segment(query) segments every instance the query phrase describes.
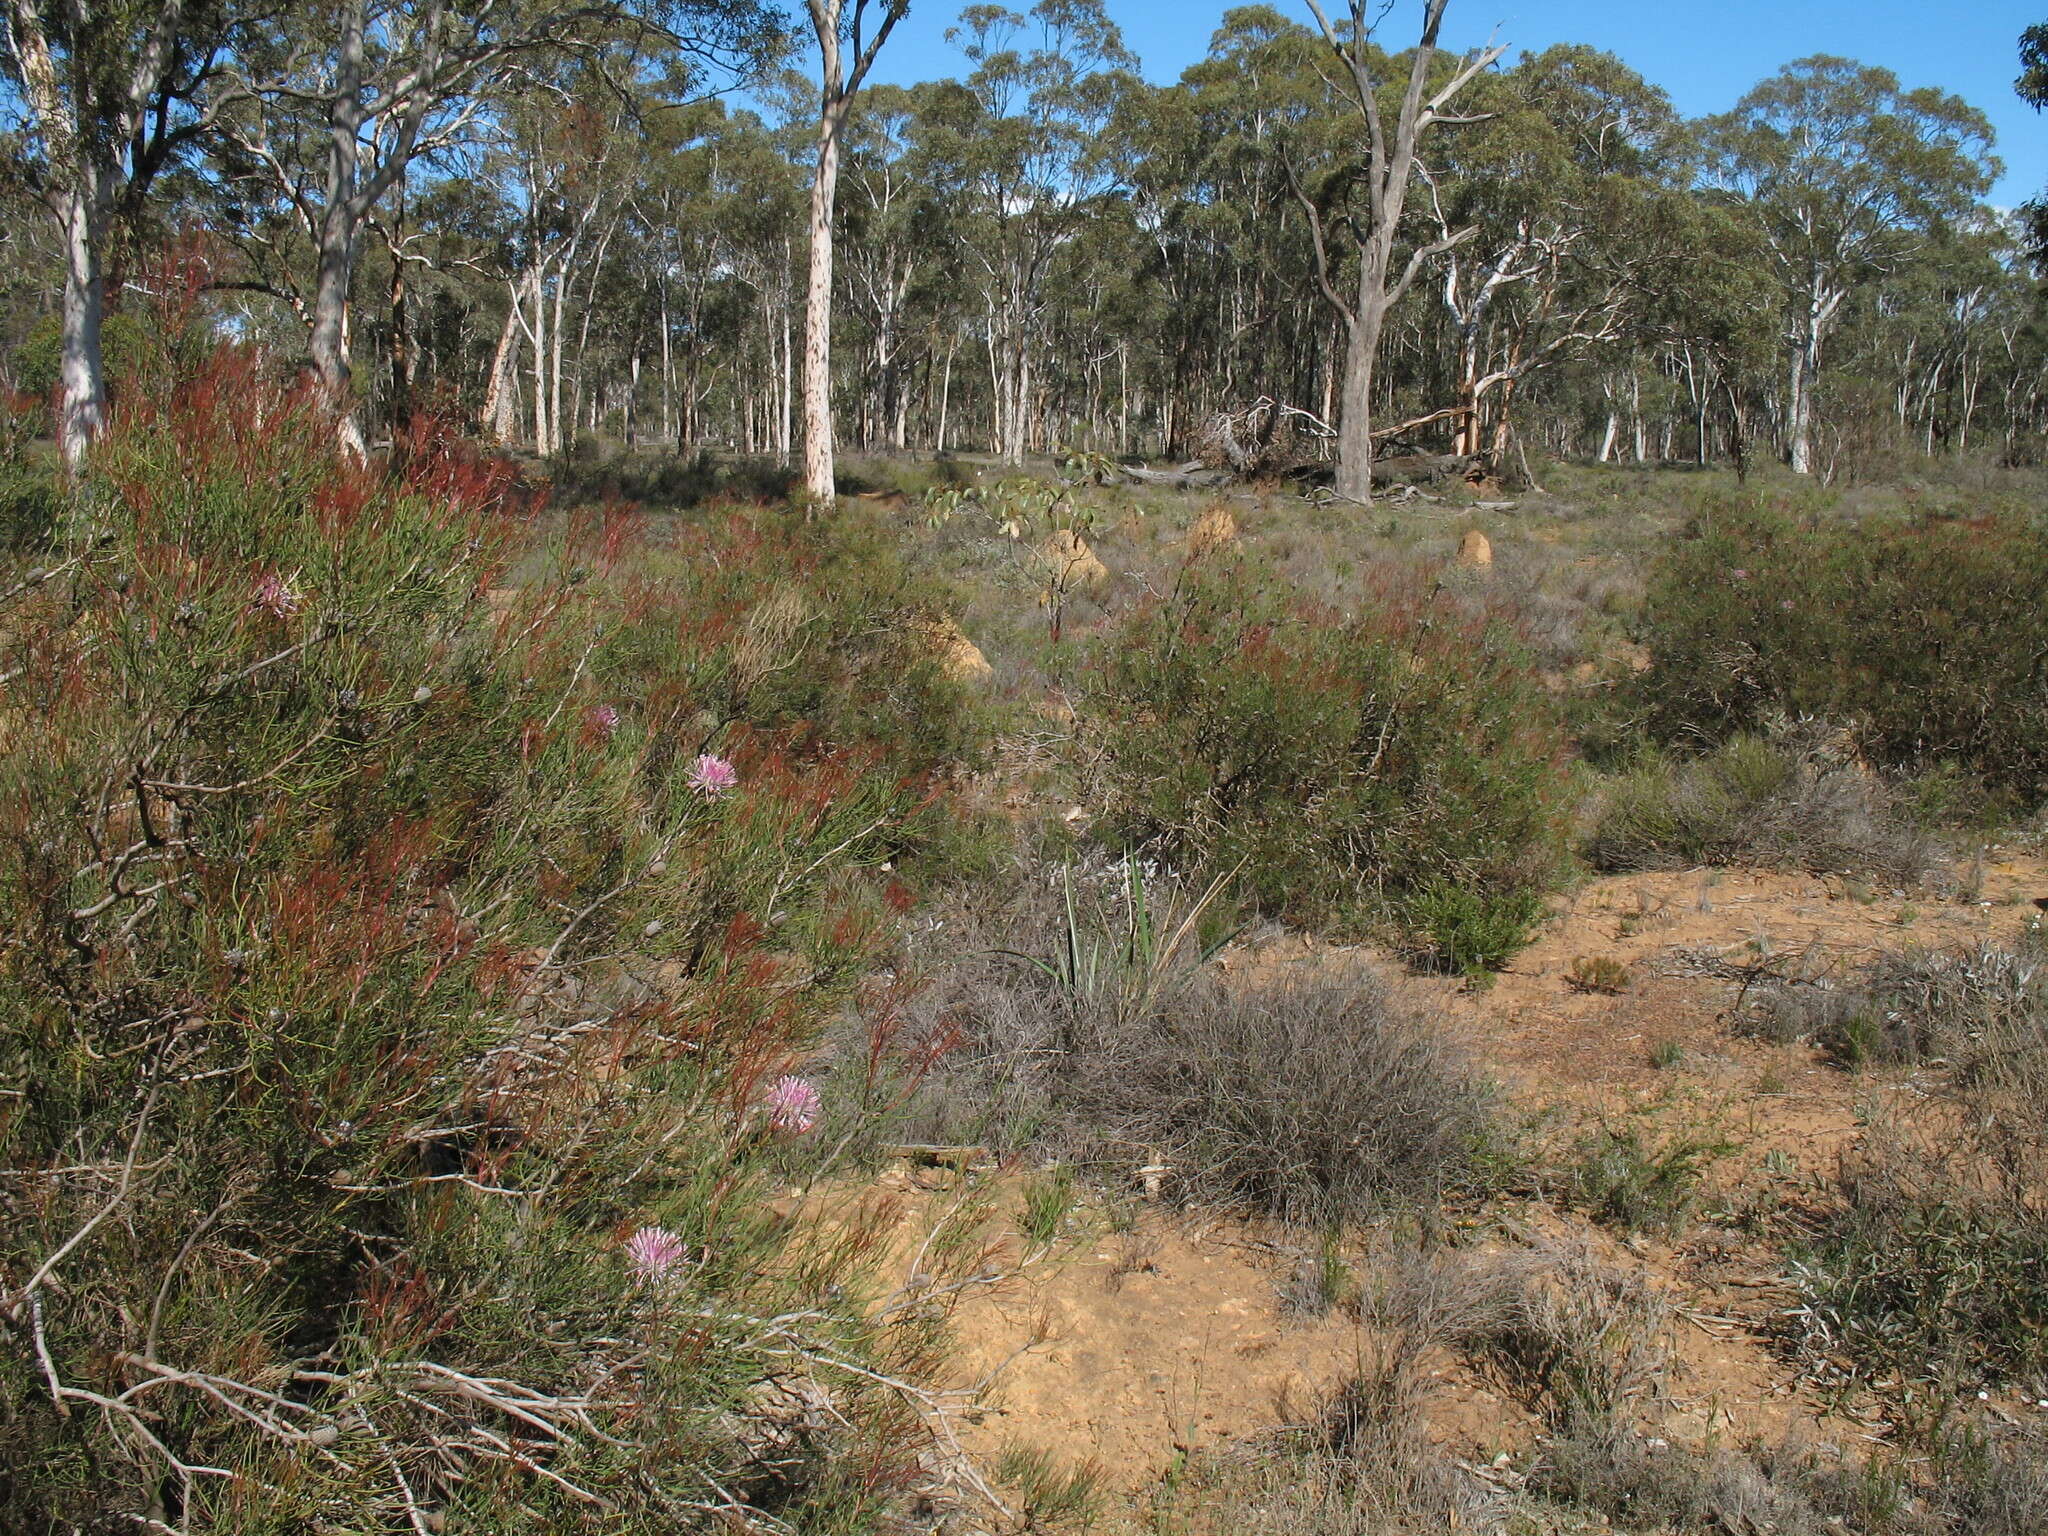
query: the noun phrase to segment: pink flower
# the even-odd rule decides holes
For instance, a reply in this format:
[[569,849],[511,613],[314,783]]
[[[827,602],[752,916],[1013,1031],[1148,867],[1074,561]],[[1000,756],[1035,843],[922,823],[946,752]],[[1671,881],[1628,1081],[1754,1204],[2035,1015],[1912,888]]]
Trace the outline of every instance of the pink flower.
[[1750,572],[1745,568],[1732,568],[1730,573],[1733,579],[1739,582],[1745,581],[1749,578]]
[[275,573],[267,573],[257,581],[250,603],[251,607],[271,614],[280,619],[289,618],[304,606],[304,597],[291,582]]
[[727,759],[711,754],[705,754],[698,757],[688,777],[689,784],[697,793],[707,798],[719,798],[735,787],[739,781],[737,771]]
[[601,740],[610,740],[616,731],[620,718],[617,708],[605,703],[594,708],[588,713],[587,720],[592,731]]
[[766,1099],[770,1122],[776,1129],[802,1134],[813,1128],[817,1120],[821,1101],[819,1091],[808,1081],[792,1075],[783,1075],[771,1086]]
[[686,1246],[680,1237],[659,1225],[638,1228],[625,1245],[629,1262],[641,1283],[658,1283],[668,1278],[683,1261]]

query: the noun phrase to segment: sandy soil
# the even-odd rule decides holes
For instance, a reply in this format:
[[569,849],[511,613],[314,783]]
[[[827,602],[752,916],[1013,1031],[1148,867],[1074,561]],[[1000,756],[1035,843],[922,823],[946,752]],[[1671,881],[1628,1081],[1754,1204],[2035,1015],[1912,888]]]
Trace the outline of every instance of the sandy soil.
[[[1539,1199],[1506,1203],[1486,1216],[1543,1237],[1588,1243],[1650,1276],[1674,1307],[1671,1433],[1772,1440],[1804,1430],[1839,1441],[1870,1435],[1870,1424],[1831,1415],[1771,1344],[1788,1292],[1771,1250],[1728,1215],[1793,1194],[1857,1134],[1859,1102],[1902,1090],[1902,1080],[1845,1073],[1805,1049],[1737,1039],[1724,1026],[1738,986],[1725,972],[1760,956],[1810,950],[1809,960],[1851,966],[1883,950],[2011,941],[2048,889],[2048,864],[1992,851],[1967,899],[1847,887],[1841,880],[1727,870],[1593,880],[1560,903],[1538,940],[1485,991],[1424,977],[1400,983],[1415,1003],[1438,1009],[1543,1133],[1569,1139],[1590,1124],[1626,1121],[1663,1134],[1695,1129],[1732,1147],[1710,1170],[1706,1219],[1672,1241],[1619,1240]],[[1289,1309],[1285,1291],[1304,1257],[1298,1236],[1141,1205],[1077,1210],[1060,1239],[1005,1281],[963,1294],[953,1313],[957,1385],[981,1383],[949,1417],[962,1451],[986,1468],[1007,1448],[1033,1447],[1068,1465],[1092,1464],[1108,1487],[1138,1497],[1183,1458],[1300,1419],[1342,1375],[1362,1344],[1357,1325],[1338,1313],[1312,1318]],[[1525,1410],[1449,1368],[1432,1415],[1432,1433],[1475,1458],[1525,1446],[1535,1429]],[[883,1181],[901,1191],[905,1251],[954,1193],[924,1186],[952,1179],[898,1168]],[[1228,955],[1228,970],[1331,963],[1355,957],[1288,937]],[[1611,957],[1628,968],[1628,989],[1615,996],[1575,989],[1566,976],[1579,956]],[[989,1191],[997,1224],[1018,1204],[1013,1188]],[[1004,1249],[1015,1262],[1025,1250],[1013,1235]]]

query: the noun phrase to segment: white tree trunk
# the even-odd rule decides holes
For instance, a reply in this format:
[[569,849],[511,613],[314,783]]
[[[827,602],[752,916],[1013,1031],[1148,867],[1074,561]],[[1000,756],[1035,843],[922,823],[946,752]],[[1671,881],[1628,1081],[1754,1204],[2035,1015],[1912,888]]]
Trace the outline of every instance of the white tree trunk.
[[811,192],[808,266],[804,324],[803,395],[803,473],[805,494],[815,505],[830,506],[836,495],[835,462],[835,430],[832,407],[831,348],[834,223],[839,156],[839,136],[845,102],[832,100],[838,94],[836,33],[826,49],[827,100],[820,118],[815,172]]
[[99,232],[91,187],[74,189],[65,197],[64,230],[66,267],[62,299],[59,418],[59,434],[64,464],[73,474],[82,469],[87,450],[104,426],[105,398],[101,340],[105,283],[99,261]]
[[517,391],[515,369],[515,346],[520,322],[518,293],[515,286],[508,284],[508,310],[494,353],[482,415],[484,424],[494,442],[502,446],[510,444],[517,433]]

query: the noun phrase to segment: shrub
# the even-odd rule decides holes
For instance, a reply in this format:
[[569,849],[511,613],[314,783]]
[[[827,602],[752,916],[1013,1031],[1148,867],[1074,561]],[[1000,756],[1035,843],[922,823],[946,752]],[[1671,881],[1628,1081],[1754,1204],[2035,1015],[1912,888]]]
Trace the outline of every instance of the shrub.
[[1985,1038],[2014,1040],[2031,1034],[2048,1003],[2048,977],[2036,960],[1987,945],[1964,951],[1911,950],[1881,954],[1848,977],[1789,977],[1759,988],[1744,1026],[1753,1033],[1782,1042],[1810,1040],[1847,1066],[1913,1063],[1939,1056],[1975,1057]]
[[694,508],[721,502],[746,502],[775,507],[784,506],[797,481],[792,469],[780,461],[742,457],[723,457],[706,448],[690,453],[645,453],[606,457],[592,438],[578,435],[570,450],[548,463],[549,481],[557,497],[568,502],[627,501],[666,511]]
[[1812,723],[1778,726],[1769,735],[1736,735],[1702,756],[1673,758],[1653,754],[1605,784],[1584,854],[1596,869],[1613,872],[1730,864],[1872,874],[1907,883],[1925,875],[1933,859],[1928,837],[1895,812],[1887,790],[1867,769],[1842,753],[1831,732]]
[[1437,1028],[1395,1006],[1378,980],[1362,972],[1356,976],[1290,979],[1239,989],[1203,984],[1092,1045],[1072,1063],[1056,1098],[1103,1146],[1158,1151],[1174,1188],[1196,1200],[1249,1206],[1300,1221],[1328,1221],[1406,1205],[1431,1208],[1451,1190],[1473,1183],[1484,1141],[1492,1132],[1490,1094],[1472,1068]]
[[1586,993],[1613,996],[1625,993],[1630,987],[1630,974],[1626,963],[1612,956],[1581,956],[1574,957],[1565,974],[1565,982],[1575,990]]
[[1989,515],[1971,520],[1793,520],[1745,502],[1717,506],[1665,550],[1652,575],[1644,626],[1654,664],[1641,681],[1653,726],[1668,739],[1719,739],[1758,728],[1774,713],[1844,722],[1871,763],[1898,771],[1964,766],[1994,788],[2033,801],[2048,787],[2048,690],[2042,685],[2041,658],[2048,649],[2048,613],[2037,599],[2048,579],[2048,543],[2037,515]]
[[1801,1322],[1803,1347],[1873,1377],[1897,1372],[1955,1387],[1977,1379],[2037,1379],[2048,1363],[2041,1322],[2048,1310],[2048,1218],[2033,1204],[1983,1189],[1970,1173],[1945,1157],[1931,1170],[1911,1166],[1930,1151],[1917,1137],[1908,1147],[1887,1148],[1846,1168],[1839,1188],[1844,1207],[1832,1215],[1818,1240],[1800,1249],[1793,1267],[1807,1299]]
[[0,551],[34,550],[44,546],[56,529],[62,503],[54,458],[39,465],[32,457],[34,434],[46,412],[32,396],[0,398]]
[[1807,1347],[1869,1373],[1968,1381],[1983,1375],[2037,1380],[2048,1367],[2048,1215],[2048,1116],[2048,1000],[2030,963],[1982,950],[1974,955],[1909,957],[1872,968],[1870,996],[1899,1004],[1872,1003],[1856,1015],[1872,1021],[1859,1039],[1864,1049],[1914,1059],[1939,1050],[1952,1064],[1933,1092],[1875,1120],[1861,1147],[1841,1161],[1834,1201],[1798,1251],[1796,1268],[1808,1299],[1802,1315]]
[[[1432,1021],[1397,1004],[1371,972],[1226,984],[1201,966],[1200,904],[1154,879],[1140,901],[1156,923],[1157,942],[1133,951],[1130,878],[1114,865],[1108,873],[1083,871],[1009,912],[954,919],[924,942],[937,956],[912,995],[885,999],[898,1012],[889,1026],[915,1059],[933,1062],[928,1075],[881,1090],[883,1099],[901,1098],[897,1133],[910,1140],[984,1143],[1007,1154],[1029,1149],[1072,1159],[1123,1181],[1142,1165],[1167,1164],[1161,1186],[1182,1199],[1253,1208],[1310,1224],[1435,1200],[1482,1181],[1497,1132],[1490,1088]],[[950,1048],[934,1059],[922,1043],[950,1039]],[[912,968],[926,967],[922,944],[908,956]]]
[[1536,891],[1520,890],[1486,894],[1464,887],[1444,885],[1420,890],[1405,903],[1406,947],[1412,959],[1425,967],[1474,977],[1499,970],[1528,943],[1544,909]]
[[1675,1232],[1684,1225],[1694,1209],[1704,1166],[1728,1150],[1725,1145],[1679,1134],[1654,1145],[1637,1128],[1608,1128],[1599,1130],[1578,1143],[1568,1175],[1574,1200],[1598,1221],[1629,1231]]
[[183,384],[124,405],[86,484],[63,577],[10,593],[0,716],[0,1259],[6,1435],[0,1438],[0,1524],[8,1528],[568,1530],[602,1506],[628,1524],[676,1528],[704,1517],[707,1486],[804,1529],[855,1519],[910,1462],[916,1416],[866,1377],[832,1367],[896,1348],[842,1299],[870,1230],[807,1237],[770,1219],[758,1195],[779,1135],[764,1098],[823,1020],[877,944],[892,860],[944,820],[938,754],[923,742],[899,760],[857,729],[931,704],[931,741],[955,739],[942,692],[904,693],[900,655],[856,643],[871,614],[807,587],[821,615],[772,662],[809,680],[777,691],[734,682],[776,571],[672,573],[660,592],[634,585],[629,527],[573,547],[509,603],[484,596],[521,539],[506,473],[423,430],[388,469],[345,461],[316,402],[268,383],[261,359],[231,353]]
[[1190,871],[1240,870],[1243,887],[1263,910],[1310,922],[1396,920],[1437,947],[1478,938],[1470,953],[1491,964],[1522,938],[1515,930],[1555,872],[1561,809],[1560,737],[1547,702],[1505,621],[1388,573],[1353,618],[1298,601],[1267,569],[1241,557],[1206,561],[1183,571],[1172,592],[1133,611],[1098,644],[1082,679],[1084,735],[1098,770],[1108,832]]

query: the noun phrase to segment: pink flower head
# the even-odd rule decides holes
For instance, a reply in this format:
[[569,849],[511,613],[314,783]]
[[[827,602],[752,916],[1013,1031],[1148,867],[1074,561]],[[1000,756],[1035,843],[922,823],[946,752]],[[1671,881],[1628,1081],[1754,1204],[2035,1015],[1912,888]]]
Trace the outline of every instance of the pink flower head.
[[1732,568],[1730,574],[1735,581],[1740,582],[1748,580],[1750,573],[1746,568]]
[[792,1075],[783,1075],[771,1086],[766,1099],[770,1122],[776,1129],[802,1134],[813,1128],[817,1120],[821,1101],[819,1091],[808,1081]]
[[720,798],[734,788],[738,782],[738,774],[731,762],[717,755],[705,754],[698,757],[688,777],[689,784],[697,793],[707,798]]
[[266,612],[280,619],[289,618],[304,606],[304,597],[290,581],[274,573],[267,573],[257,581],[250,603],[251,608]]
[[668,1278],[683,1261],[686,1246],[680,1237],[659,1225],[638,1228],[625,1245],[628,1260],[641,1283],[658,1283]]
[[587,721],[592,731],[598,739],[608,741],[616,732],[620,719],[617,709],[609,704],[602,704],[590,710],[587,716]]

